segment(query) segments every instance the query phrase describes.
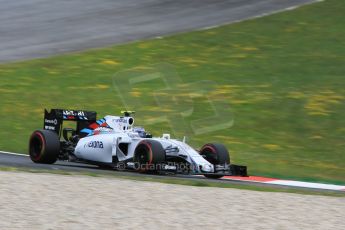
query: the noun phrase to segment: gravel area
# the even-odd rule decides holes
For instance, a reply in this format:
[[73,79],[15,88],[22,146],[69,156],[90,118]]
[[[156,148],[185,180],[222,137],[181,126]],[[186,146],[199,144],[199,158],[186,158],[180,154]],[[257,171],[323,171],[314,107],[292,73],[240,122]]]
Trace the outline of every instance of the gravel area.
[[222,229],[229,228],[243,229],[345,229],[345,198],[279,193],[261,192],[233,189],[197,187],[126,180],[114,178],[27,173],[21,172],[0,172],[0,229],[143,229],[175,229],[179,228],[190,229]]

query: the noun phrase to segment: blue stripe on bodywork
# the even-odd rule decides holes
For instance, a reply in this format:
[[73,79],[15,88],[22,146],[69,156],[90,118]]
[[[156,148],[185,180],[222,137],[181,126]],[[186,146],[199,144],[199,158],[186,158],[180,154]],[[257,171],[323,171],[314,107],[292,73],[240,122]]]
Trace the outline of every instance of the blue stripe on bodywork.
[[86,134],[90,134],[94,131],[93,130],[86,128],[83,129],[79,132],[88,133]]

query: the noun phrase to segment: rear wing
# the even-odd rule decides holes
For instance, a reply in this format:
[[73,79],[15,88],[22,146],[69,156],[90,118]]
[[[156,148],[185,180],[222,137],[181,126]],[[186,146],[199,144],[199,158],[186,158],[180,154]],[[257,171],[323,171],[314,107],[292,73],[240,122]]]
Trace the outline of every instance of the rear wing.
[[75,121],[76,123],[76,134],[79,135],[81,130],[87,127],[91,124],[95,122],[96,122],[97,117],[97,113],[93,111],[76,110],[58,109],[51,109],[49,113],[45,108],[44,122],[44,126],[42,127],[46,130],[50,130],[56,132],[60,137],[61,135],[61,131],[63,123],[63,121],[67,120],[68,121]]

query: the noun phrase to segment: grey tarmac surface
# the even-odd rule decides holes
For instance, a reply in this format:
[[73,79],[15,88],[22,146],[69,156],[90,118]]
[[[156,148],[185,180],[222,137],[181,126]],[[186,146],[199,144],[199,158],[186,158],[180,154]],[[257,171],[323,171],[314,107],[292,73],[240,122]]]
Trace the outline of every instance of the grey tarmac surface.
[[[160,179],[169,178],[177,178],[186,180],[201,181],[205,181],[221,183],[227,183],[235,185],[250,185],[262,187],[278,188],[282,188],[286,189],[293,186],[266,184],[246,181],[215,179],[209,179],[201,176],[201,177],[190,175],[159,175],[147,174],[139,173],[131,171],[120,171],[109,169],[104,169],[97,166],[86,164],[76,163],[70,162],[58,161],[54,164],[39,164],[33,163],[27,155],[14,155],[3,152],[0,151],[0,166],[7,167],[11,167],[28,170],[32,169],[36,171],[40,171],[45,172],[50,171],[55,172],[61,171],[70,172],[91,173],[103,175],[127,176],[136,177],[148,177]],[[323,192],[327,192],[331,190],[309,188],[297,187],[292,187],[295,189],[309,191]],[[343,193],[343,191],[338,191],[339,193]]]
[[220,25],[282,10],[291,7],[313,2],[316,0],[96,0],[57,0],[0,0],[0,62],[9,62],[44,57],[64,53],[128,42],[155,37]]

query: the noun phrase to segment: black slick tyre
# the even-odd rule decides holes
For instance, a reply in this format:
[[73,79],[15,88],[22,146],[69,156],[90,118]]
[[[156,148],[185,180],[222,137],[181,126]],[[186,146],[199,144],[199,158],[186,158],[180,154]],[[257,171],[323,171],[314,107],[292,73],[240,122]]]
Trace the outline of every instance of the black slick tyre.
[[[225,146],[221,144],[215,143],[208,143],[203,146],[199,152],[206,160],[215,166],[216,165],[229,165],[230,163],[230,158],[229,153]],[[223,175],[219,175],[205,174],[204,176],[208,178],[217,179],[221,178],[222,176]]]
[[140,172],[154,172],[160,169],[161,165],[165,162],[166,158],[165,150],[159,142],[154,140],[142,140],[137,146],[134,153],[134,158],[133,160],[135,164],[135,169]]
[[36,163],[51,164],[55,163],[57,160],[59,154],[60,148],[60,143],[58,135],[55,132],[47,130],[37,130],[32,133],[32,134],[29,141],[29,154],[32,161]]

